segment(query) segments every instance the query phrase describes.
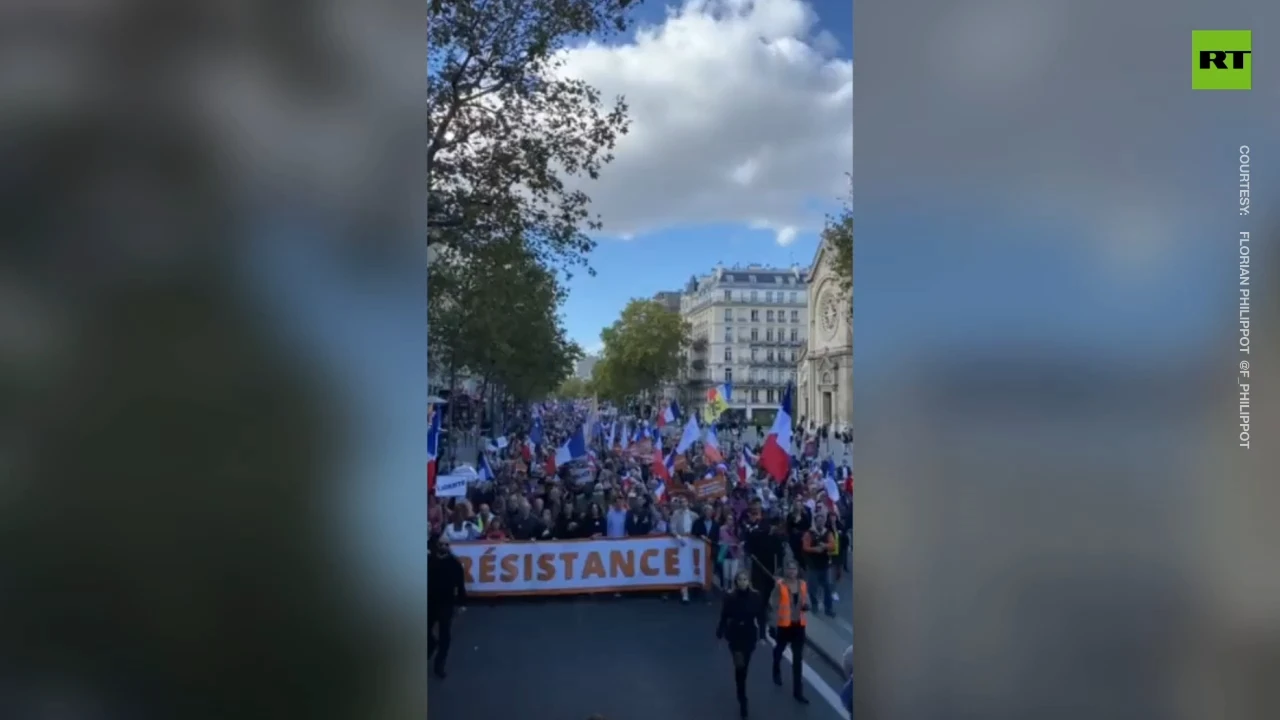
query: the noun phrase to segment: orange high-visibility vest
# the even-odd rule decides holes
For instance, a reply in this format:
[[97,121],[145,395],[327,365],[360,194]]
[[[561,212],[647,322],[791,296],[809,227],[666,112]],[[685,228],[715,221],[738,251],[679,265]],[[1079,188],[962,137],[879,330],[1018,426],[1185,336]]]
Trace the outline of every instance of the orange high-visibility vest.
[[800,607],[797,608],[798,622],[792,618],[791,590],[785,581],[779,581],[778,587],[779,591],[779,600],[777,612],[777,627],[787,627],[797,624],[802,627],[808,624],[806,615],[802,608],[807,602],[808,597],[807,590],[807,583],[803,580],[799,580],[800,596]]

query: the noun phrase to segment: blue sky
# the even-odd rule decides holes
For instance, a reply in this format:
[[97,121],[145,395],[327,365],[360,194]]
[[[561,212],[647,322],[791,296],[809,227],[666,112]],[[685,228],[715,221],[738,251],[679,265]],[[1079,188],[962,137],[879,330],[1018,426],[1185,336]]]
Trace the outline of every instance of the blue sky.
[[[683,27],[688,34],[671,43],[682,48],[704,42],[707,47],[728,47],[729,62],[753,67],[760,78],[785,73],[789,79],[757,80],[745,74],[726,79],[719,60],[708,60],[711,49],[631,73],[596,74],[600,59],[582,62],[592,67],[586,78],[610,94],[623,94],[632,106],[636,135],[663,136],[644,163],[634,159],[642,151],[632,146],[620,149],[618,163],[605,169],[605,186],[585,185],[606,225],[589,260],[597,276],[578,273],[569,283],[569,298],[562,312],[570,337],[589,350],[598,349],[600,331],[615,320],[629,299],[682,288],[691,276],[704,274],[717,264],[807,265],[815,253],[822,216],[836,208],[843,174],[851,169],[851,139],[840,135],[852,124],[852,101],[830,100],[838,106],[816,135],[825,146],[804,148],[802,136],[814,129],[798,125],[772,108],[766,95],[783,83],[808,87],[807,96],[789,99],[779,94],[779,105],[832,97],[834,84],[819,77],[833,66],[847,68],[852,56],[852,6],[832,1],[808,5],[813,23],[797,23],[791,12],[801,4],[791,0],[760,4],[750,18],[739,8],[738,29],[686,12],[682,23],[672,22],[680,4],[644,3],[637,15],[638,29],[613,45],[632,45],[636,55],[670,57],[637,40],[642,35]],[[735,164],[762,151],[767,151],[760,175],[773,176],[813,166],[805,160],[815,152],[826,156],[815,177],[781,190],[762,177],[738,187],[722,178]],[[819,50],[822,60],[779,60],[740,40],[751,32],[781,48],[799,43]],[[763,96],[754,106],[734,108],[732,97],[706,102],[698,88],[683,96],[689,83],[705,85],[708,96],[721,91],[739,96]],[[687,123],[666,124],[672,115],[691,106],[707,123],[692,131]],[[704,206],[692,201],[666,217],[661,209],[679,204],[693,192],[714,185]],[[692,149],[715,143],[722,144],[693,168],[683,165]],[[701,173],[695,188],[674,188],[666,195],[660,187],[692,172]],[[644,95],[656,85],[670,93],[650,102]],[[785,227],[787,244],[779,244],[780,228]],[[774,127],[767,125],[771,113],[778,118]],[[652,219],[645,216],[649,207],[657,208]],[[707,172],[712,164],[725,172]],[[740,130],[741,139],[725,137]],[[757,206],[768,210],[753,217]]]
[[719,262],[726,265],[755,262],[767,265],[786,266],[792,263],[807,265],[817,248],[817,233],[804,233],[791,245],[783,247],[776,244],[771,232],[732,226],[671,228],[629,241],[605,238],[592,256],[592,265],[598,270],[595,278],[580,273],[569,282],[570,294],[565,306],[565,322],[571,337],[588,349],[598,345],[600,330],[615,320],[630,298],[649,297],[660,290],[681,290],[692,275],[704,273]]

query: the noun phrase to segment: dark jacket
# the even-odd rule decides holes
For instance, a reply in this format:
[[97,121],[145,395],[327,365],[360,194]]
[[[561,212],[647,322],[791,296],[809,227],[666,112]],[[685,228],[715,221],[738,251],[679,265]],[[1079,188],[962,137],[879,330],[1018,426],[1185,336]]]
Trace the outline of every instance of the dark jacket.
[[718,541],[719,529],[719,524],[713,519],[707,519],[699,516],[694,522],[692,528],[692,536],[700,538],[704,538],[713,543]]
[[518,514],[513,521],[508,523],[508,527],[514,540],[529,540],[534,539],[542,530],[540,519],[531,514],[521,518]]
[[820,571],[824,570],[830,566],[830,552],[824,549],[820,550],[815,547],[819,543],[835,543],[835,532],[824,530],[817,530],[805,533],[803,541],[804,561],[804,567],[810,570]]
[[716,635],[717,639],[726,639],[732,651],[741,652],[754,648],[759,640],[765,637],[767,629],[767,606],[762,596],[754,590],[735,590],[724,599]]
[[450,611],[457,605],[465,604],[466,595],[464,570],[459,560],[452,554],[441,556],[433,552],[428,558],[428,606],[437,610]]
[[786,531],[787,541],[790,546],[793,555],[802,569],[807,568],[808,556],[803,550],[804,538],[812,524],[812,519],[805,511],[798,520],[789,514],[786,521]]
[[650,534],[653,528],[652,517],[651,513],[645,509],[638,511],[628,511],[625,521],[625,531],[627,536],[641,536]]
[[589,538],[595,535],[605,536],[607,529],[606,521],[604,517],[594,518],[588,516],[582,519],[581,533],[580,537]]
[[[581,520],[575,516],[566,516],[562,514],[557,516],[553,533],[556,539],[572,539],[582,537],[582,531],[583,529]],[[572,523],[576,525],[571,530],[569,526]]]
[[737,524],[737,535],[743,542],[747,553],[757,558],[763,559],[767,554],[771,543],[769,539],[769,521],[767,516],[762,515],[760,521],[753,521],[749,519],[749,512],[744,512]]

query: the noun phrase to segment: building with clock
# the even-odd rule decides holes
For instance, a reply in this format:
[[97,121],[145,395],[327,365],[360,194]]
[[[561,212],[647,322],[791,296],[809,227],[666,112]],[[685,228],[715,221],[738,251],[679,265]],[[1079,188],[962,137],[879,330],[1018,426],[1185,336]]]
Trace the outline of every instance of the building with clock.
[[833,254],[826,242],[821,242],[806,279],[808,306],[807,342],[801,350],[797,368],[797,389],[793,412],[794,416],[819,425],[830,423],[835,429],[851,425],[853,396],[852,377],[853,336],[852,329],[852,299],[840,288],[840,279],[835,272]]

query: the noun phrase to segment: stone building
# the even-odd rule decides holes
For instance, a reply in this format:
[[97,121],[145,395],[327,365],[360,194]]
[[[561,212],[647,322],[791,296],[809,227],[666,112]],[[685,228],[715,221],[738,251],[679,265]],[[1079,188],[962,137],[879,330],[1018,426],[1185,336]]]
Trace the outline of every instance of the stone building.
[[772,417],[787,385],[795,380],[795,369],[808,325],[805,294],[806,271],[798,266],[778,267],[751,264],[728,267],[719,264],[708,274],[690,279],[681,298],[681,316],[691,324],[694,340],[701,340],[700,349],[690,353],[690,365],[685,372],[685,386],[692,388],[690,409],[697,409],[705,404],[704,390],[712,385],[729,384],[732,388],[727,414],[741,418]]
[[803,417],[820,425],[829,423],[838,428],[852,424],[853,378],[852,294],[842,291],[834,266],[834,256],[827,242],[822,242],[819,247],[807,277],[807,344],[801,351],[797,369],[797,389],[793,412],[795,418]]

